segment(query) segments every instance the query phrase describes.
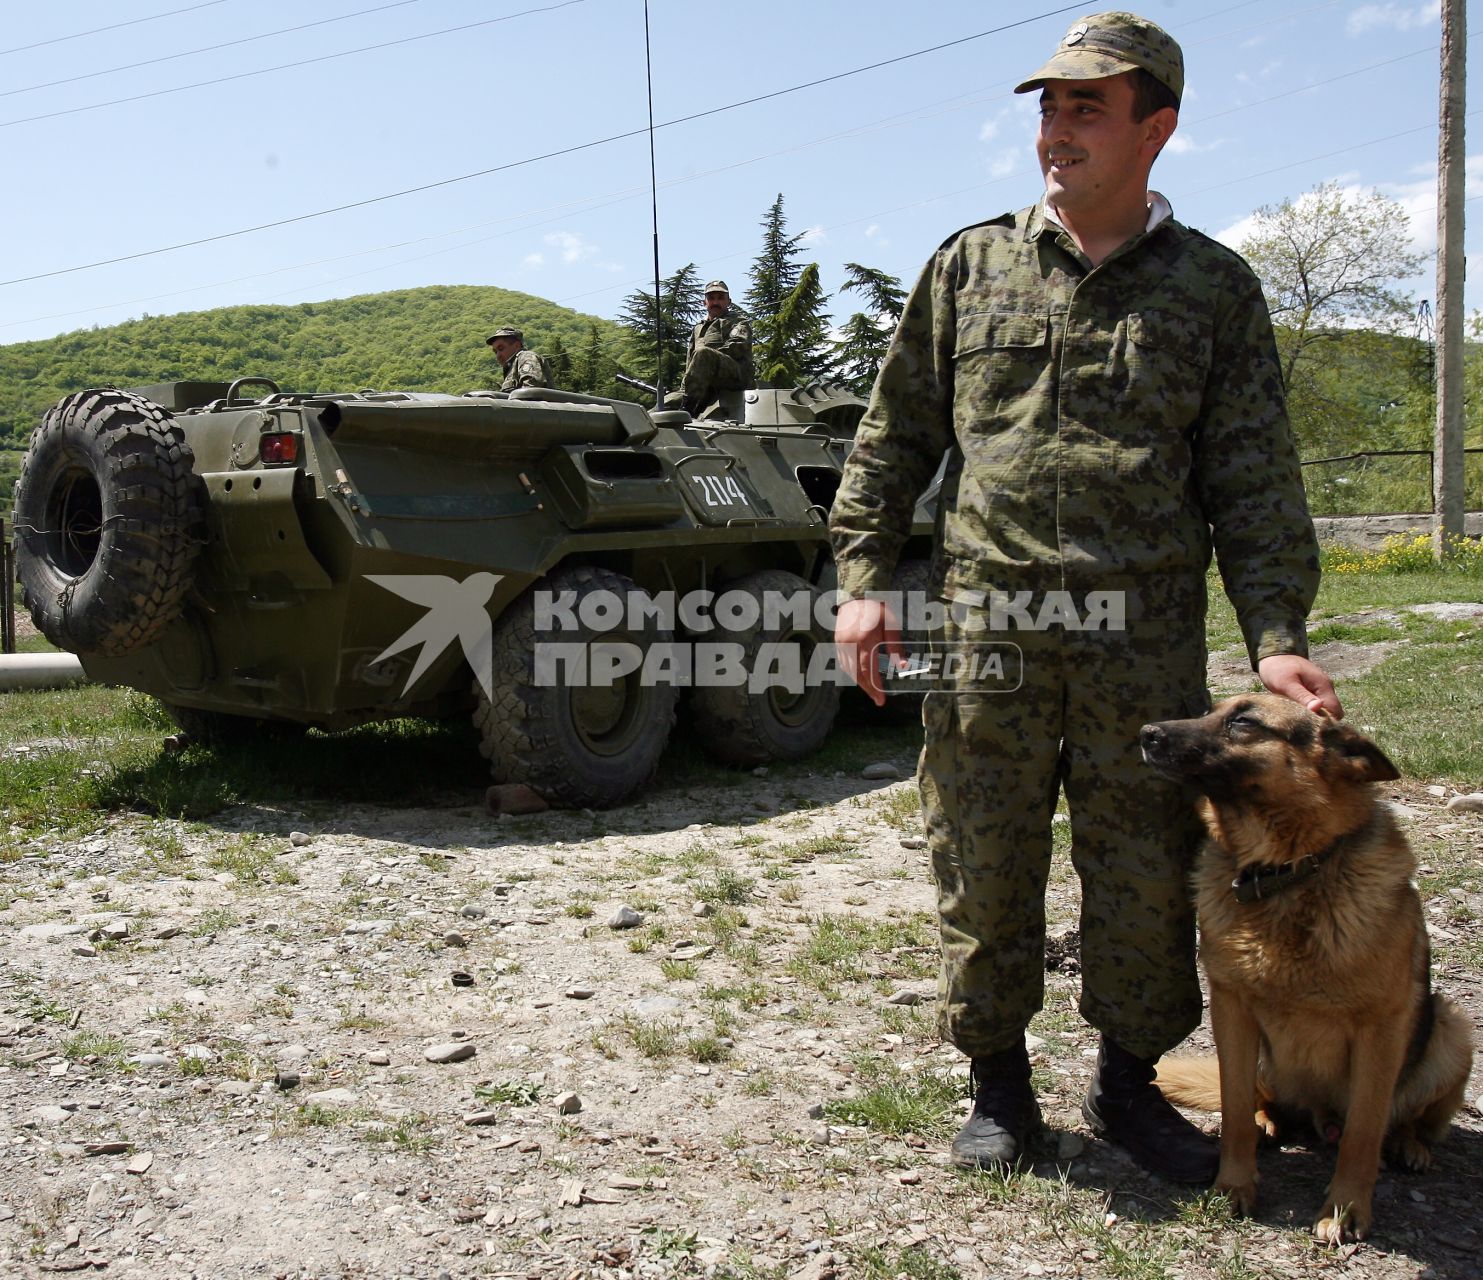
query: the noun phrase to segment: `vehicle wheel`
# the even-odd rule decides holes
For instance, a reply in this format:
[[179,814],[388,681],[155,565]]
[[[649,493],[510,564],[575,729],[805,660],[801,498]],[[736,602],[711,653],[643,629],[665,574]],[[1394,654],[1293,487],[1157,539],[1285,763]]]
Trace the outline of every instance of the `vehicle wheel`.
[[299,722],[201,710],[163,702],[163,708],[172,721],[195,742],[212,746],[231,746],[262,738],[281,741],[302,737],[307,730],[307,726]]
[[[568,807],[607,807],[620,803],[653,778],[674,721],[678,689],[674,683],[644,684],[640,669],[601,688],[537,679],[536,648],[541,641],[590,646],[601,642],[633,644],[646,656],[654,646],[670,642],[672,633],[646,618],[642,627],[629,628],[626,615],[611,627],[536,633],[534,589],[526,593],[497,619],[492,636],[492,700],[476,679],[474,720],[496,781],[525,783],[551,803]],[[642,594],[629,578],[599,567],[574,567],[556,571],[535,585],[541,591],[574,593],[573,611],[580,613],[584,601],[602,592],[626,603]]]
[[[931,566],[927,560],[913,559],[900,562],[892,579],[891,591],[901,593],[903,610],[907,609],[907,598],[916,593],[927,596],[931,593]],[[924,697],[922,693],[900,693],[887,695],[883,713],[893,720],[904,722],[920,722]],[[924,629],[912,629],[907,626],[909,615],[901,619],[903,627],[902,642],[915,646],[925,645],[932,633]]]
[[[840,692],[838,684],[826,683],[811,687],[806,682],[800,690],[777,686],[752,691],[746,684],[727,687],[696,687],[691,698],[692,718],[707,751],[722,762],[743,767],[768,761],[798,759],[815,751],[828,735],[838,711]],[[751,673],[764,645],[796,646],[799,672],[807,673],[814,651],[829,640],[814,616],[818,592],[794,573],[768,569],[738,579],[726,589],[747,592],[762,601],[773,592],[790,597],[795,593],[806,593],[810,600],[808,625],[796,626],[792,618],[769,619],[765,608],[755,625],[738,630],[717,630],[705,634],[724,642],[741,643],[746,670]]]
[[193,456],[168,411],[128,392],[106,389],[80,392],[54,404],[33,434],[17,484],[13,517],[18,576],[26,603],[38,628],[54,645],[71,652],[119,657],[154,642],[177,616],[188,588],[198,544]]

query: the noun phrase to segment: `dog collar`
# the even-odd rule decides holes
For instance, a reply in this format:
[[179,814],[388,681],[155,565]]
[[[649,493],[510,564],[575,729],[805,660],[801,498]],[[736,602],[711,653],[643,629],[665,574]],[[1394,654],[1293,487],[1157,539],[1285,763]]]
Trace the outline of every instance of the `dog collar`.
[[1333,853],[1337,843],[1324,850],[1284,864],[1257,864],[1246,867],[1231,883],[1237,901],[1244,904],[1268,898],[1313,876]]

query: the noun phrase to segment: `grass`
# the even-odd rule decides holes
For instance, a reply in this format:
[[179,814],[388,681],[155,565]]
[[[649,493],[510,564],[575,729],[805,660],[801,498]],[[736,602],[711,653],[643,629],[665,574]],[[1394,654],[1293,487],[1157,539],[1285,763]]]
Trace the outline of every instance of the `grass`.
[[887,1059],[861,1054],[852,1058],[857,1079],[864,1088],[856,1096],[825,1102],[825,1116],[837,1122],[863,1126],[876,1132],[893,1135],[913,1133],[926,1138],[948,1136],[957,1127],[957,1104],[965,1095],[962,1081],[941,1072],[906,1072]]
[[935,948],[937,932],[932,919],[923,912],[898,920],[876,920],[854,915],[824,915],[815,922],[807,940],[787,964],[787,973],[829,995],[835,992],[837,982],[862,982],[872,976],[872,966],[895,960],[894,968],[898,976],[923,977],[934,970],[935,960],[911,954],[899,954],[903,948]]
[[[1324,549],[1325,570],[1312,613],[1314,623],[1378,608],[1403,608],[1410,605],[1437,602],[1483,602],[1483,571],[1474,566],[1468,570],[1416,566],[1402,571],[1386,567],[1387,561],[1383,555],[1364,560],[1333,548]],[[1206,583],[1210,603],[1206,635],[1211,650],[1240,645],[1241,637],[1234,612],[1226,598],[1218,575],[1213,569]],[[1336,557],[1343,555],[1344,571],[1336,571]]]
[[860,1252],[856,1259],[856,1274],[864,1280],[958,1280],[961,1273],[954,1267],[935,1258],[922,1247],[912,1246],[897,1250],[890,1250],[875,1246],[868,1246]]
[[62,1042],[62,1054],[70,1060],[94,1059],[93,1065],[101,1069],[117,1069],[125,1066],[129,1050],[125,1042],[118,1038],[99,1033],[83,1031],[68,1037]]
[[677,1051],[682,1033],[681,1025],[672,1021],[648,1021],[626,1013],[619,1024],[641,1056],[652,1059],[662,1060],[673,1056]]
[[714,906],[727,905],[741,905],[752,901],[756,880],[727,868],[721,868],[709,877],[698,882],[695,887],[696,898]]
[[783,861],[797,863],[811,862],[817,858],[849,854],[854,850],[856,841],[839,835],[820,835],[777,846],[772,852],[774,857]]
[[534,1105],[540,1098],[542,1091],[541,1083],[515,1078],[499,1082],[493,1082],[475,1087],[474,1095],[477,1100],[492,1104],[503,1104],[519,1107]]
[[[23,835],[50,829],[72,832],[103,811],[137,811],[177,818],[203,818],[231,805],[297,798],[387,805],[445,803],[450,789],[478,790],[488,783],[472,726],[462,721],[436,722],[397,720],[329,735],[312,732],[294,740],[253,740],[227,747],[192,746],[177,754],[163,753],[160,742],[175,729],[155,700],[132,691],[88,685],[70,690],[8,692],[0,725],[0,749],[17,744],[42,744],[34,751],[9,756],[0,775],[0,811]],[[420,767],[407,769],[406,760],[416,757]]]

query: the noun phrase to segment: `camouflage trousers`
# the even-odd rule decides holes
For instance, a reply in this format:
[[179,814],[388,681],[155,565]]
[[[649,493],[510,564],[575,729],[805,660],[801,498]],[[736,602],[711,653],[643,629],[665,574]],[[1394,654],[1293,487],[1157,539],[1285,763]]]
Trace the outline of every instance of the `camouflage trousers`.
[[692,353],[683,375],[681,387],[685,400],[702,409],[717,399],[721,392],[744,389],[741,369],[731,356],[709,347],[697,347]]
[[1081,882],[1081,1013],[1087,1021],[1139,1056],[1157,1056],[1198,1026],[1202,1004],[1195,965],[1195,926],[1187,875],[1202,836],[1191,790],[1162,778],[1142,762],[1137,736],[1144,722],[1201,714],[1207,707],[1203,618],[1190,622],[1131,622],[1127,631],[984,632],[966,635],[950,624],[947,643],[1010,641],[1022,650],[1022,684],[1011,692],[930,692],[924,704],[925,743],[918,770],[941,924],[940,1030],[943,1037],[971,1056],[986,1056],[1015,1044],[1042,1003],[1044,990],[1045,894],[1051,861],[1051,818],[1063,787],[1071,814],[1072,862]]

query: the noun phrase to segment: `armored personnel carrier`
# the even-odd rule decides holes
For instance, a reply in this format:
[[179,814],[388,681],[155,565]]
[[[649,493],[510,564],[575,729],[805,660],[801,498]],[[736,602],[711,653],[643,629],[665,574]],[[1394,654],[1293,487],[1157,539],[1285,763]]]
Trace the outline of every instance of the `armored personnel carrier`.
[[[90,678],[155,695],[189,734],[204,741],[311,726],[330,731],[386,717],[472,715],[496,782],[524,782],[556,805],[607,806],[623,801],[652,775],[678,713],[693,720],[700,741],[721,760],[739,766],[806,755],[826,737],[838,709],[840,681],[813,678],[830,652],[827,613],[816,602],[834,583],[825,523],[863,403],[834,387],[748,391],[738,422],[692,421],[688,414],[548,389],[454,395],[397,392],[287,393],[265,377],[78,392],[53,406],[33,435],[16,490],[14,521],[19,580],[34,622],[53,644],[77,654]],[[903,567],[904,584],[922,583],[932,523],[924,504]],[[708,645],[742,657],[743,680],[729,659],[694,671],[695,654]],[[746,608],[748,601],[791,600],[783,609]]]

